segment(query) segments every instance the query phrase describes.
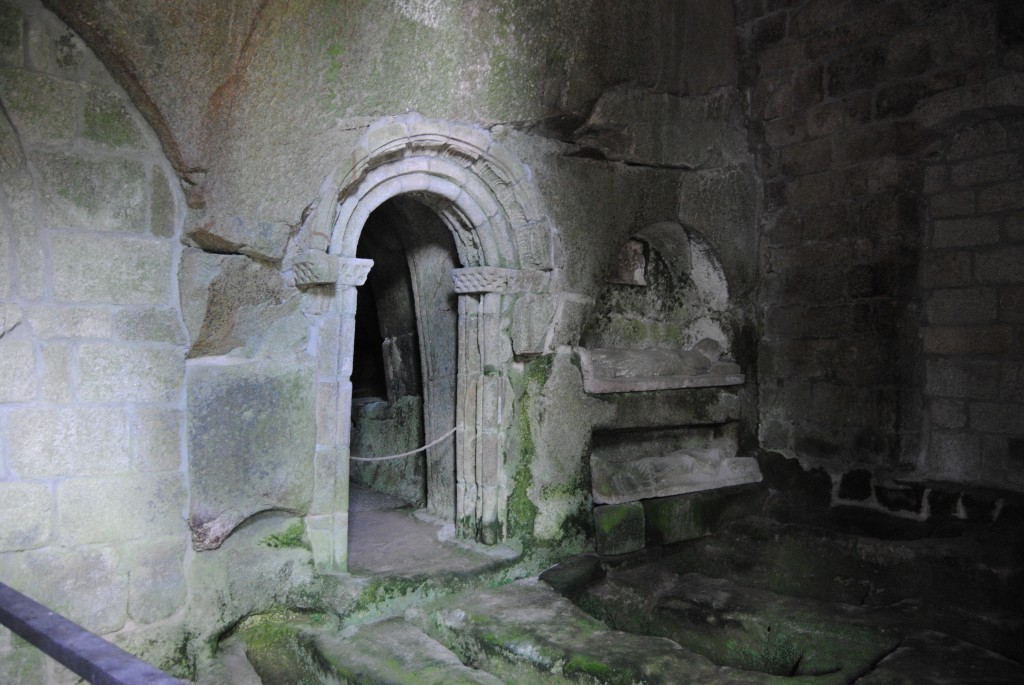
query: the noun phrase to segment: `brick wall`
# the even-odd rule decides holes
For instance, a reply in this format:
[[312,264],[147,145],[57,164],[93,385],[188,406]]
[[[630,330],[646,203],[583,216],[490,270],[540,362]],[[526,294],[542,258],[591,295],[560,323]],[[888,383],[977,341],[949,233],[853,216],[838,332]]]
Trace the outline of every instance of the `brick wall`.
[[1022,431],[1020,285],[1024,278],[1019,209],[1022,173],[1018,131],[1024,102],[1024,50],[1021,46],[1021,11],[1012,2],[787,0],[735,0],[742,81],[749,98],[751,143],[757,154],[763,183],[760,384],[760,435],[763,446],[837,472],[859,465],[898,474],[1005,483],[1008,473],[1023,487],[1020,448]]
[[[180,610],[185,600],[183,562],[187,541],[183,513],[185,494],[182,464],[185,335],[179,310],[175,273],[180,246],[181,200],[160,147],[124,94],[80,41],[34,1],[0,0],[0,543],[0,579],[101,635],[160,623]],[[0,629],[0,682],[28,685],[79,681],[40,653]]]

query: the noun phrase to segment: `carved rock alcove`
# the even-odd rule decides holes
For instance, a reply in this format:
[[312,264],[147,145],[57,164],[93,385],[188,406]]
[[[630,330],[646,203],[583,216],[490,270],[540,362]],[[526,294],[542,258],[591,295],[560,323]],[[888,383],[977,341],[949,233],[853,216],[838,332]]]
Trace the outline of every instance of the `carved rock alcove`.
[[730,387],[744,384],[742,369],[729,358],[732,346],[731,331],[736,329],[724,270],[713,249],[697,233],[671,221],[650,225],[630,239],[610,269],[605,291],[599,296],[595,315],[584,334],[579,352],[585,392],[602,397],[612,408],[613,422],[594,427],[590,465],[598,551],[612,554],[633,551],[644,545],[642,501],[757,482],[762,478],[755,458],[737,456],[740,407],[737,393]]

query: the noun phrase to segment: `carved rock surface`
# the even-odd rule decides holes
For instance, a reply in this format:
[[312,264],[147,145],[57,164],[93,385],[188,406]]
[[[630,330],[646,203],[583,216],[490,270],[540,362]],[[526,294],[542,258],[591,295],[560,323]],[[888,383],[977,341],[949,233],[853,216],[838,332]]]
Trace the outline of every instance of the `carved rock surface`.
[[215,549],[244,520],[258,512],[275,509],[304,514],[310,505],[313,489],[313,461],[316,435],[314,382],[312,368],[304,365],[223,358],[191,362],[187,368],[189,475],[191,500],[189,521],[195,549]]
[[190,357],[225,354],[259,339],[270,329],[272,323],[297,310],[298,300],[295,294],[287,292],[278,270],[243,256],[211,254],[198,250],[186,248],[183,252],[179,272],[179,284],[183,316],[191,342]]

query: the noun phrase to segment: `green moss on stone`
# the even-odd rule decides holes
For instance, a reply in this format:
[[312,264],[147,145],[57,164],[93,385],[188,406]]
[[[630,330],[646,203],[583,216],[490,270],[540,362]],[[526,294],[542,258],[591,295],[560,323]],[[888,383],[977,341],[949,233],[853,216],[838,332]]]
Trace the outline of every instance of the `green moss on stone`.
[[601,513],[595,516],[599,530],[604,533],[611,534],[623,523],[632,512],[630,508],[618,506],[610,506],[599,510]]
[[98,89],[90,89],[84,109],[84,127],[83,132],[86,138],[110,147],[139,147],[142,143],[142,138],[139,130],[129,111],[115,93]]
[[616,678],[619,674],[617,670],[610,665],[588,655],[577,654],[571,657],[568,661],[565,667],[565,673],[570,675],[575,674],[585,674],[596,678],[602,681],[608,681]]
[[292,524],[288,529],[281,533],[272,534],[263,540],[262,544],[272,548],[300,548],[311,550],[311,546],[305,535],[305,527],[301,520]]

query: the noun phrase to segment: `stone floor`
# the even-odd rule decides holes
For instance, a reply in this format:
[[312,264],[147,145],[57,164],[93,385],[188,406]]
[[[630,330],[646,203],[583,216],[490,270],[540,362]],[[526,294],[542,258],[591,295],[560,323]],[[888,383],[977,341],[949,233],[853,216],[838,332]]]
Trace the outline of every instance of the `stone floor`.
[[421,511],[414,511],[410,505],[395,497],[379,493],[353,484],[350,488],[349,542],[349,569],[353,574],[413,577],[424,574],[472,574],[481,572],[515,557],[515,553],[504,548],[489,548],[464,544],[454,541],[454,526],[438,520]]
[[308,615],[252,625],[221,647],[225,660],[233,660],[234,685],[294,685],[319,683],[475,685],[562,683],[672,685],[737,683],[831,685],[998,685],[1024,682],[1024,565],[1017,531],[968,531],[942,538],[890,539],[756,517],[734,520],[709,537],[621,557],[579,556],[534,577],[506,583],[493,571],[511,560],[454,544],[443,526],[388,498],[357,491],[352,502],[352,570],[385,581],[398,575],[460,580],[451,592],[440,591],[442,580],[410,601],[340,620],[312,620]]

